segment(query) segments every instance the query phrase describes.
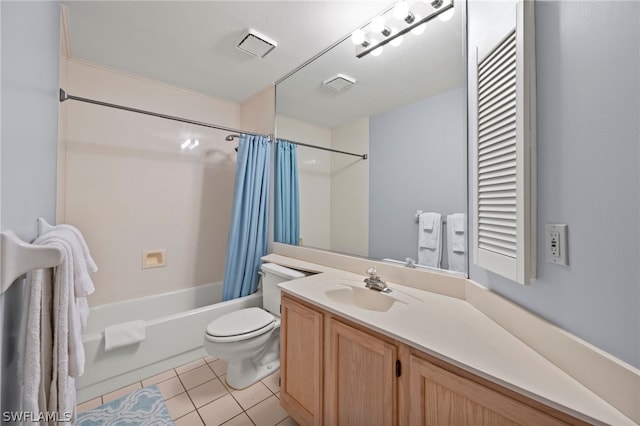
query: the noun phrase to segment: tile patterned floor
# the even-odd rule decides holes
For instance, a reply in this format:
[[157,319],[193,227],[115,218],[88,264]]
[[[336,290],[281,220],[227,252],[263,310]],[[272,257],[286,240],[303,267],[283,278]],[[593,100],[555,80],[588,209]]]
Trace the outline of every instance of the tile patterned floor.
[[77,410],[81,412],[93,408],[148,385],[156,384],[164,396],[167,406],[176,426],[216,426],[220,425],[231,426],[293,426],[298,425],[279,404],[278,371],[244,390],[234,390],[228,387],[225,380],[226,362],[209,356],[135,383],[78,405]]

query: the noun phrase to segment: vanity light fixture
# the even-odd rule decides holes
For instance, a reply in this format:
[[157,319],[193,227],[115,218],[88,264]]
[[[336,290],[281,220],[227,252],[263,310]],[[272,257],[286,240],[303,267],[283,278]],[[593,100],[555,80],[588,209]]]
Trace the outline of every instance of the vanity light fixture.
[[382,47],[389,43],[393,46],[401,44],[403,35],[409,32],[416,35],[422,34],[425,30],[427,22],[440,15],[447,14],[449,18],[441,17],[442,21],[450,19],[454,12],[453,0],[402,0],[352,33],[351,40],[356,46],[356,57],[361,58],[370,53],[374,56],[382,54]]

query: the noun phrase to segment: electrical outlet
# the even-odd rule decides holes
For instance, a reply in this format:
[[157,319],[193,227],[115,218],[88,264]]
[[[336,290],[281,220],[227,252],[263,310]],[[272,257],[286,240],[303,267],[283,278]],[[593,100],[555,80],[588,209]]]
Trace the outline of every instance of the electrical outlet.
[[545,255],[547,262],[562,265],[568,265],[567,247],[568,247],[567,231],[568,225],[564,224],[545,224]]

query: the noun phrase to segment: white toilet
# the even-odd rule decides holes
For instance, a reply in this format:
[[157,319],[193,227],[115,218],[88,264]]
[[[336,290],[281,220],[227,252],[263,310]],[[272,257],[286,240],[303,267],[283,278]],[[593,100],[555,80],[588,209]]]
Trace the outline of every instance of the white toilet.
[[255,307],[243,309],[223,315],[213,321],[207,326],[204,342],[204,348],[212,356],[228,362],[226,378],[227,384],[236,389],[242,389],[247,387],[279,369],[280,365],[280,291],[276,284],[282,282],[303,277],[304,273],[270,263],[262,264],[262,279],[263,309]]

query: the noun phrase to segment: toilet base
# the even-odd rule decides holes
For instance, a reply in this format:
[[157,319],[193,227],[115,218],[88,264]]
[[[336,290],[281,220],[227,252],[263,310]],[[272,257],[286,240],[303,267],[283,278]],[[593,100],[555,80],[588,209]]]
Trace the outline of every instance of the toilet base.
[[231,387],[238,390],[243,389],[255,383],[280,369],[280,360],[278,358],[267,362],[256,365],[252,359],[248,359],[237,361],[228,361],[226,380],[227,384]]

